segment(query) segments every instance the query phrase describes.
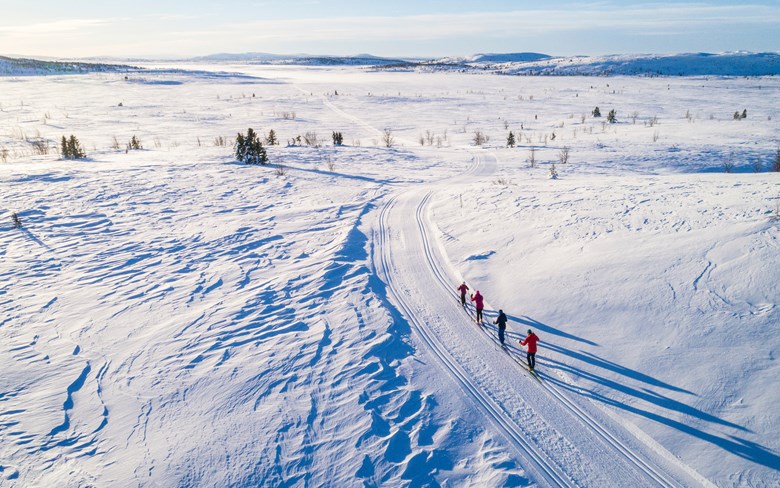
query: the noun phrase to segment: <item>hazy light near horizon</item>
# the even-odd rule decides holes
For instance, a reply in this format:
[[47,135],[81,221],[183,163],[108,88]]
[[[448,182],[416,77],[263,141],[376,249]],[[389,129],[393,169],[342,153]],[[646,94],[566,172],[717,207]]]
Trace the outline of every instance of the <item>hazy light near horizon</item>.
[[[75,9],[73,18],[26,20],[24,16],[11,17],[11,21],[0,20],[0,54],[72,57],[99,56],[185,56],[224,52],[262,51],[284,53],[302,52],[337,54],[369,53],[391,56],[429,56],[460,55],[484,52],[538,51],[553,54],[598,54],[628,52],[718,51],[733,50],[780,51],[780,5],[703,3],[689,4],[631,4],[621,7],[605,2],[504,10],[412,13],[400,15],[372,15],[368,8],[360,15],[306,16],[306,8],[284,16],[285,9],[263,15],[232,15],[204,11],[160,12],[146,11],[137,15],[120,15],[91,18],[85,14],[88,9]],[[260,2],[270,9],[275,2]]]

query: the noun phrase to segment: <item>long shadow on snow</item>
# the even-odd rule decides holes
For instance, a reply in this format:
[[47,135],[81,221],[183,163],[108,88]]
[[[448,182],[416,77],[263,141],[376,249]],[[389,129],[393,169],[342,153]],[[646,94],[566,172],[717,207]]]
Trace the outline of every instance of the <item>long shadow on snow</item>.
[[545,343],[545,347],[575,359],[595,366],[653,386],[690,395],[696,395],[692,392],[675,386],[652,377],[640,372],[630,369],[608,360],[599,357],[591,353],[581,352],[576,352],[551,343]]
[[38,238],[31,232],[27,229],[23,227],[19,229],[27,236],[27,238],[31,240],[37,244],[48,249],[52,249],[49,246]]
[[[505,311],[509,323],[516,322],[547,334],[554,335],[564,338],[584,343],[593,346],[599,346],[595,342],[576,336],[540,322],[534,319],[524,316],[514,315]],[[492,325],[494,320],[498,315],[498,311],[483,310],[483,318]],[[474,305],[467,303],[467,308],[470,314],[475,315],[475,309]],[[514,337],[519,335],[509,332],[509,327],[507,330],[507,337]],[[455,294],[456,300],[460,300],[459,296]]]
[[[571,392],[648,419],[675,429],[715,445],[739,457],[757,464],[773,468],[780,466],[780,456],[767,448],[755,443],[733,436],[723,437],[700,430],[684,423],[669,418],[663,415],[638,408],[597,393],[576,387],[546,374],[545,380],[549,381],[561,388]],[[745,428],[716,418],[710,415],[675,401],[661,397],[652,402],[662,407],[671,408],[684,414],[694,416],[745,431],[750,431]],[[638,391],[601,378],[601,383],[632,395]],[[580,374],[590,379],[599,378],[558,362],[551,361],[560,365],[560,369],[571,373]],[[650,401],[647,394],[640,394],[639,398]],[[682,409],[674,408],[682,405]]]
[[289,166],[288,164],[287,168],[303,172],[313,173],[319,175],[336,177],[366,182],[387,185],[391,185],[396,182],[392,179],[379,179],[356,175],[347,174],[330,171],[326,171],[295,166]]
[[598,346],[598,344],[592,341],[567,333],[531,318],[524,316],[521,317],[516,315],[506,314],[509,321],[516,322],[540,332],[551,335],[555,335],[563,338],[585,343],[592,346]]
[[[709,422],[722,425],[746,432],[750,430],[736,424],[718,418],[712,415],[678,401],[648,390],[639,390],[598,375],[576,368],[568,364],[552,359],[546,358],[545,363],[567,373],[575,375],[592,382],[623,393],[665,409],[677,412]],[[577,359],[582,359],[583,355],[554,344],[545,344],[546,348]]]
[[[544,375],[544,379],[565,390],[649,419],[710,443],[751,462],[769,467],[780,466],[780,456],[769,449],[755,443],[734,436],[722,437],[693,427],[682,422],[670,419],[666,416],[636,407],[584,388],[577,387],[561,380],[552,375]],[[540,365],[559,370],[633,397],[666,410],[745,432],[752,432],[744,427],[719,418],[681,402],[649,390],[633,388],[557,360],[542,357],[539,361]],[[545,348],[584,363],[621,374],[625,376],[654,386],[692,395],[693,393],[658,380],[599,357],[593,354],[574,351],[542,339],[540,348],[542,355]],[[516,354],[524,356],[525,350],[515,346],[509,340],[509,350]]]
[[[536,358],[539,365],[566,372],[592,382],[634,397],[658,407],[744,432],[751,432],[746,428],[718,418],[691,406],[649,390],[639,390],[562,362],[543,357],[545,348],[598,368],[604,369],[653,386],[695,396],[693,392],[674,386],[590,353],[577,352],[547,341],[541,336],[540,341],[540,358]],[[734,436],[722,437],[701,430],[658,414],[629,405],[603,395],[567,383],[546,373],[544,379],[568,391],[632,413],[671,427],[690,435],[711,443],[746,460],[772,468],[780,465],[780,456],[763,446]],[[526,350],[517,345],[517,340],[525,337],[524,333],[510,332],[510,326],[512,322],[520,323],[538,331],[598,346],[594,342],[565,333],[528,317],[520,318],[505,312],[509,320],[506,336],[506,344],[510,353],[524,357]],[[485,327],[493,331],[494,339],[497,343],[497,326],[493,325],[493,321],[497,315],[497,311],[484,311]],[[473,315],[475,308],[471,305],[467,305],[469,312]]]
[[[695,394],[689,391],[661,381],[638,371],[630,369],[589,353],[577,352],[549,343],[544,336],[549,334],[595,346],[599,346],[595,342],[566,333],[526,316],[520,317],[505,312],[509,320],[506,335],[506,341],[508,349],[518,355],[525,355],[525,350],[516,345],[517,341],[525,338],[525,326],[540,334],[540,348],[546,347],[597,367],[608,370],[634,380],[646,383],[653,386],[691,395]],[[487,322],[486,327],[493,330],[497,338],[497,326],[492,323],[497,315],[496,311],[485,311],[483,314]],[[520,332],[514,332],[509,329],[514,321],[524,325]]]

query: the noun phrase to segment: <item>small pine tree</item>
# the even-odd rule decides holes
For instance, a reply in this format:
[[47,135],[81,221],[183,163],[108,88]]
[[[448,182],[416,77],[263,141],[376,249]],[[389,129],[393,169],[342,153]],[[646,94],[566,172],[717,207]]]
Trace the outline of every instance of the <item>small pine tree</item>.
[[72,134],[69,139],[62,135],[61,144],[61,154],[63,159],[82,159],[86,157],[86,154],[80,144],[77,138]]
[[597,105],[592,112],[592,114],[594,118],[598,118],[601,117],[601,113],[599,108]]
[[743,111],[740,117],[742,119],[746,119],[747,117],[747,113],[746,109],[743,109]]
[[250,146],[250,151],[246,163],[249,164],[260,164],[265,165],[268,161],[267,153],[260,140],[256,139]]
[[70,152],[74,159],[81,159],[86,157],[86,154],[77,138],[73,135],[71,135],[68,143],[69,149],[70,147]]
[[270,146],[274,145],[278,145],[278,139],[277,139],[275,131],[271,129],[268,134],[266,138],[266,144]]
[[11,217],[13,225],[16,228],[21,228],[22,226],[21,220],[19,218],[17,213],[13,212]]
[[143,149],[143,147],[139,138],[138,139],[136,135],[133,135],[130,141],[128,142],[127,147],[128,150],[139,150]]
[[256,132],[251,128],[249,128],[245,137],[239,132],[236,138],[235,153],[237,160],[241,161],[247,164],[266,164],[268,160],[266,151]]
[[734,116],[733,114],[733,119],[735,120],[739,120],[741,119],[741,115],[740,115],[739,111],[735,111]]
[[507,147],[511,148],[515,147],[516,143],[515,137],[512,131],[510,131],[507,138]]
[[235,144],[235,151],[236,159],[243,162],[246,154],[246,143],[244,135],[239,132],[236,137]]
[[616,117],[616,111],[613,109],[608,113],[607,120],[610,123],[615,123],[617,122]]
[[335,146],[339,146],[343,145],[343,134],[339,131],[333,131],[332,133],[332,137],[333,143]]

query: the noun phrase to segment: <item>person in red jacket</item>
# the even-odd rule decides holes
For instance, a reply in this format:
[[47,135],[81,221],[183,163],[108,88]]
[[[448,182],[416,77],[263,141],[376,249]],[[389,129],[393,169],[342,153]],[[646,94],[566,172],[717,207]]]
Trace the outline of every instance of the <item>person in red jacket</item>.
[[482,317],[483,319],[482,313],[484,305],[483,298],[478,289],[475,294],[471,296],[471,301],[475,302],[476,312],[476,322],[480,324],[482,323]]
[[462,306],[465,308],[466,304],[466,295],[469,289],[469,288],[464,281],[456,290],[460,291],[461,301]]
[[527,360],[529,369],[533,372],[535,365],[535,355],[537,351],[537,343],[540,339],[533,333],[531,329],[528,329],[528,333],[527,337],[523,340],[519,341],[522,346],[527,346]]

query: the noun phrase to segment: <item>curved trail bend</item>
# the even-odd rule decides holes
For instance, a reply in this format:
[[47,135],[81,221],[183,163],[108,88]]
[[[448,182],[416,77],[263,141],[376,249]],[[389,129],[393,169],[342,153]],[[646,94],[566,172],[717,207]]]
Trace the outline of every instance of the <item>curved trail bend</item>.
[[[517,365],[518,358],[501,352],[495,339],[487,336],[460,308],[454,288],[462,279],[456,268],[449,262],[429,213],[429,205],[436,190],[451,185],[465,186],[476,177],[485,177],[494,174],[499,164],[495,155],[481,151],[474,154],[474,163],[462,174],[431,183],[425,183],[392,193],[379,207],[371,232],[373,269],[388,288],[390,301],[400,310],[414,334],[421,355],[431,355],[443,375],[452,382],[452,390],[457,392],[486,419],[486,425],[505,439],[508,447],[532,479],[541,486],[585,487],[590,486],[705,486],[712,485],[656,443],[643,443],[613,416],[583,397],[572,397],[550,382],[534,380]],[[323,97],[323,103],[336,113],[361,126],[380,132],[361,119],[346,113]]]
[[447,259],[430,218],[428,206],[437,187],[466,184],[471,178],[493,174],[498,164],[494,155],[480,154],[475,157],[476,164],[462,175],[408,189],[391,197],[380,209],[374,235],[374,266],[380,278],[387,284],[393,302],[405,316],[426,354],[430,354],[468,402],[474,406],[516,452],[521,463],[535,481],[546,486],[694,486],[703,482],[668,454],[642,443],[625,428],[588,400],[570,397],[550,382],[537,382],[524,373],[510,356],[498,351],[496,343],[468,318],[458,305],[454,287],[460,280],[459,274]]

